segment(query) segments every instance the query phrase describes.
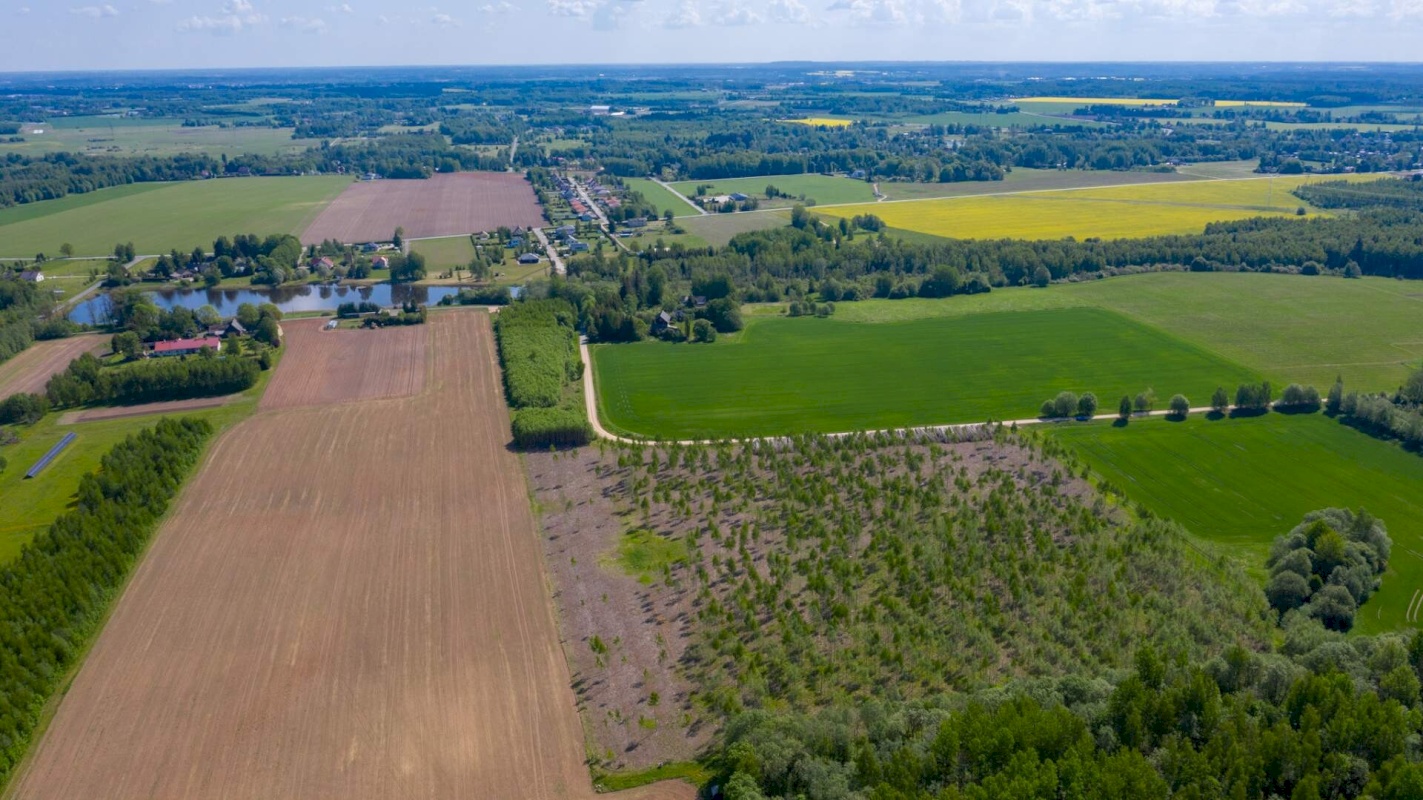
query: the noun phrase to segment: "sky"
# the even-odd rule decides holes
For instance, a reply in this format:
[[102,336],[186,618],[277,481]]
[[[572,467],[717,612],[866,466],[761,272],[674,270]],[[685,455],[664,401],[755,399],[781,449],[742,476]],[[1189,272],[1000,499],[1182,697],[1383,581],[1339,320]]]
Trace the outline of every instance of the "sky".
[[468,0],[434,5],[415,0],[0,0],[0,23],[8,34],[0,51],[0,71],[333,66],[753,62],[792,60],[844,61],[1417,61],[1423,24],[1423,0]]

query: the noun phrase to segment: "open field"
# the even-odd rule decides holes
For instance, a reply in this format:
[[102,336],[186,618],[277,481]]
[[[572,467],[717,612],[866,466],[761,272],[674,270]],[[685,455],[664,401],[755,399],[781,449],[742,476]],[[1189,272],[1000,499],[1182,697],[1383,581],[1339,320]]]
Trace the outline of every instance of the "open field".
[[968,239],[1018,238],[1023,239],[1098,238],[1111,239],[1200,232],[1211,222],[1262,216],[1289,216],[1306,204],[1288,192],[1297,185],[1327,179],[1325,175],[1236,180],[1190,181],[949,199],[843,206],[820,210],[838,218],[873,213],[891,227],[946,237]]
[[870,325],[831,319],[752,318],[743,333],[708,345],[675,345],[658,342],[599,346],[592,350],[602,420],[612,429],[662,439],[844,431],[1035,417],[1042,401],[1062,390],[1093,391],[1106,403],[1152,386],[1163,401],[1177,391],[1204,398],[1218,385],[1233,386],[1256,374],[1166,333],[1103,310],[1079,308],[1032,312],[987,314]]
[[1092,105],[1137,107],[1135,106],[1166,105],[1176,105],[1178,99],[1154,98],[1092,97],[1033,96],[1029,97],[1014,98],[1013,103],[1018,105],[1029,104],[1055,104],[1073,105],[1077,107]]
[[409,247],[412,251],[421,253],[427,260],[427,268],[431,270],[447,270],[455,267],[466,268],[476,254],[475,248],[468,235],[456,236],[432,239],[424,239],[411,242]]
[[1,255],[19,255],[43,252],[54,255],[65,241],[73,244],[77,255],[108,256],[116,243],[133,241],[139,254],[163,253],[175,248],[184,251],[200,246],[210,248],[218,235],[292,233],[302,230],[351,180],[340,176],[308,177],[236,178],[122,187],[23,206],[0,213],[0,249],[20,251]]
[[1079,189],[1126,184],[1143,184],[1166,183],[1199,180],[1197,176],[1173,172],[1106,171],[1015,168],[1000,181],[970,181],[943,183],[880,182],[880,191],[891,201],[959,197],[1042,190]]
[[870,183],[845,177],[814,174],[798,174],[729,179],[680,181],[670,185],[687,197],[694,197],[697,187],[708,186],[706,194],[712,196],[739,192],[766,202],[765,190],[769,185],[792,197],[772,199],[769,203],[789,206],[802,201],[797,198],[802,196],[819,204],[869,203],[874,201],[873,187]]
[[[481,313],[438,314],[417,331],[431,339],[425,354],[406,348],[409,367],[429,371],[428,391],[416,397],[260,412],[219,439],[152,544],[13,791],[24,798],[124,797],[329,798],[464,797],[592,800],[580,726],[546,586],[539,544],[518,459],[505,448],[510,437],[488,318]],[[339,340],[297,335],[279,371],[331,358],[300,353]],[[641,789],[635,797],[690,799],[690,786],[675,784]],[[380,339],[396,331],[361,332]]]
[[501,226],[539,226],[544,224],[543,213],[527,181],[518,173],[468,172],[436,175],[428,180],[391,180],[365,181],[352,184],[313,221],[301,235],[303,243],[317,243],[329,239],[352,243],[390,240],[397,227],[404,227],[406,236],[412,238],[449,236],[494,230]]
[[270,156],[301,152],[320,143],[318,139],[293,139],[293,129],[251,126],[222,128],[217,126],[185,127],[176,119],[74,117],[60,119],[50,123],[25,125],[22,129],[23,143],[0,142],[0,154],[13,153],[36,156],[57,152],[75,152],[93,155],[142,156],[169,156],[183,154],[200,154],[213,156],[251,154]]
[[1282,386],[1292,382],[1314,384],[1323,392],[1341,375],[1351,390],[1392,391],[1402,383],[1411,367],[1423,364],[1423,338],[1416,323],[1423,310],[1423,298],[1412,283],[1380,278],[1353,279],[1242,273],[1154,273],[1036,289],[1009,289],[942,300],[881,300],[837,304],[835,320],[865,322],[900,321],[1001,311],[1022,311],[1086,306],[1108,309],[1167,332],[1231,362],[1241,364]]
[[677,224],[709,244],[716,246],[723,246],[739,233],[782,227],[789,225],[789,212],[784,211],[779,212],[720,214],[677,219]]
[[235,399],[236,395],[158,402],[132,406],[115,406],[65,413],[60,419],[60,424],[65,425],[144,416],[171,414],[218,407],[226,405]]
[[0,365],[0,400],[18,393],[42,393],[50,378],[65,369],[70,362],[85,352],[99,353],[108,349],[109,337],[88,335],[33,343],[27,349]]
[[1017,127],[1022,128],[1052,126],[1095,128],[1107,127],[1107,123],[1084,117],[1080,118],[1074,117],[1069,114],[1053,115],[1036,111],[988,112],[981,113],[953,111],[935,113],[907,118],[907,122],[923,124],[954,125],[1005,128]]
[[1194,418],[1178,424],[1161,419],[1135,420],[1123,429],[1103,424],[1054,426],[1050,433],[1076,449],[1099,474],[1153,511],[1180,522],[1195,535],[1221,546],[1261,575],[1272,538],[1289,531],[1309,511],[1330,506],[1364,508],[1384,521],[1393,540],[1392,558],[1381,589],[1359,612],[1355,629],[1365,633],[1410,627],[1403,617],[1415,590],[1423,589],[1423,501],[1417,489],[1423,485],[1423,458],[1358,432],[1324,416],[1271,414],[1261,417],[1213,420]]
[[261,402],[261,410],[330,405],[345,402],[414,396],[424,389],[426,375],[425,354],[427,335],[423,326],[398,327],[386,330],[323,330],[326,319],[312,319],[284,322],[283,329],[289,347],[283,362],[285,368],[278,370]]
[[671,210],[675,216],[692,215],[698,215],[698,211],[673,193],[654,181],[648,179],[634,178],[625,178],[623,182],[628,189],[637,192],[657,209],[660,215],[667,210]]

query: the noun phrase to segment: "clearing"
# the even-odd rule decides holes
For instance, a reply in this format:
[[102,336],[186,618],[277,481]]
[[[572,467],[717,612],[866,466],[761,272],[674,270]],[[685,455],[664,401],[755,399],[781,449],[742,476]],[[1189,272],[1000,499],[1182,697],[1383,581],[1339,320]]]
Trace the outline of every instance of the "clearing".
[[1309,206],[1289,192],[1298,185],[1326,179],[1331,176],[1293,176],[1289,177],[1206,181],[1180,181],[1153,184],[994,195],[843,206],[821,209],[822,213],[841,218],[874,213],[890,227],[950,238],[987,239],[1131,238],[1168,234],[1200,233],[1208,223],[1262,216],[1293,216],[1297,208]]
[[349,243],[389,241],[397,227],[403,227],[407,238],[440,237],[494,230],[501,226],[539,227],[545,224],[544,216],[531,187],[521,174],[497,172],[462,172],[436,175],[426,180],[389,180],[363,181],[352,184],[300,235],[303,243],[319,243],[328,239]]
[[835,319],[766,317],[749,319],[745,331],[710,345],[647,343],[597,346],[592,351],[602,421],[613,430],[661,439],[754,436],[892,428],[1035,417],[1043,400],[1063,390],[1095,392],[1105,405],[1153,386],[1162,403],[1176,392],[1204,399],[1220,384],[1233,387],[1257,374],[1164,332],[1101,309],[1071,308],[1042,311],[981,314],[869,325]]
[[[428,371],[427,392],[414,397],[306,408],[261,411],[221,437],[169,516],[76,677],[14,791],[23,798],[126,797],[324,798],[459,797],[593,800],[583,735],[546,585],[541,553],[519,460],[506,448],[510,435],[488,317],[475,312],[448,312],[414,330],[429,337],[429,359],[412,347],[403,352],[409,367]],[[300,353],[338,343],[328,335],[294,336],[279,372],[331,360]],[[640,789],[636,797],[690,799],[691,787],[676,783]],[[370,343],[397,331],[360,331]]]
[[426,332],[420,325],[379,330],[324,330],[325,318],[284,322],[283,329],[288,347],[283,359],[284,368],[278,370],[260,404],[262,410],[328,405],[344,402],[414,396],[424,389],[426,376]]
[[69,363],[85,352],[98,354],[107,350],[109,337],[101,335],[82,335],[55,340],[35,342],[22,352],[0,365],[0,400],[18,393],[43,393],[46,385],[52,376],[65,370]]
[[0,212],[0,249],[19,251],[0,256],[58,252],[62,243],[71,243],[79,255],[109,256],[118,242],[133,242],[139,254],[165,253],[174,248],[184,252],[198,246],[208,249],[219,235],[298,233],[351,182],[342,176],[233,178],[127,186],[26,205]]
[[1417,488],[1423,485],[1423,457],[1354,430],[1321,414],[1289,415],[1274,413],[1259,417],[1211,420],[1199,417],[1173,423],[1162,418],[1135,420],[1122,429],[1105,423],[1053,426],[1049,433],[1075,449],[1103,478],[1155,512],[1181,523],[1195,535],[1237,555],[1248,569],[1262,576],[1271,541],[1297,525],[1306,512],[1327,507],[1364,508],[1385,522],[1393,542],[1392,558],[1381,589],[1359,612],[1355,629],[1367,634],[1410,626],[1403,618],[1415,590],[1423,589],[1423,502]]

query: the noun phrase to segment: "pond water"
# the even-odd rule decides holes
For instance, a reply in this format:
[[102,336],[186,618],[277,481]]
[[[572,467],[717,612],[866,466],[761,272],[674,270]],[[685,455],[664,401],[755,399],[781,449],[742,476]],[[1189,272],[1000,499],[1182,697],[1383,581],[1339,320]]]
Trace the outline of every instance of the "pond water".
[[[343,286],[309,285],[269,288],[265,287],[210,289],[167,289],[148,292],[157,306],[165,310],[182,307],[194,310],[210,304],[224,317],[234,316],[239,305],[273,303],[284,313],[323,311],[333,311],[342,303],[372,302],[384,307],[396,306],[411,302],[424,305],[435,305],[444,297],[457,295],[461,287],[451,286],[423,286],[377,284]],[[106,294],[100,294],[75,307],[68,317],[75,322],[93,325],[104,325],[111,319],[111,304]],[[516,297],[522,287],[514,287],[510,290]]]

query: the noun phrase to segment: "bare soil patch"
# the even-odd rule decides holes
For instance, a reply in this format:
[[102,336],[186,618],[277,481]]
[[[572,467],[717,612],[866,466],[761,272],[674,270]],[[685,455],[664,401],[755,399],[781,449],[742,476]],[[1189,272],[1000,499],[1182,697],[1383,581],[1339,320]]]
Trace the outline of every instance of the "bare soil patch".
[[52,376],[64,370],[72,360],[85,352],[99,353],[107,350],[108,338],[103,336],[87,335],[34,343],[24,351],[0,366],[0,399],[18,393],[41,393]]
[[545,223],[542,211],[528,181],[519,173],[465,172],[438,175],[426,180],[386,180],[358,182],[351,185],[317,217],[301,236],[303,243],[317,243],[329,239],[352,243],[390,240],[396,227],[404,227],[406,238],[449,236],[493,230],[501,226],[539,226]]
[[[510,437],[489,321],[482,313],[449,313],[411,330],[431,338],[430,392],[395,400],[261,411],[221,437],[159,534],[65,698],[14,793],[24,798],[451,798],[592,799],[581,731],[519,460],[506,448]],[[305,371],[303,350],[327,347],[321,340],[295,336],[277,374]],[[632,793],[637,797],[691,800],[690,786],[670,783]]]
[[287,351],[261,402],[261,409],[270,410],[386,398],[410,397],[423,391],[425,385],[428,333],[421,325],[373,330],[324,330],[325,319],[287,321],[283,326]]
[[232,402],[238,395],[160,402],[140,405],[107,407],[67,413],[61,417],[60,424],[69,425],[80,423],[187,411],[219,407]]

